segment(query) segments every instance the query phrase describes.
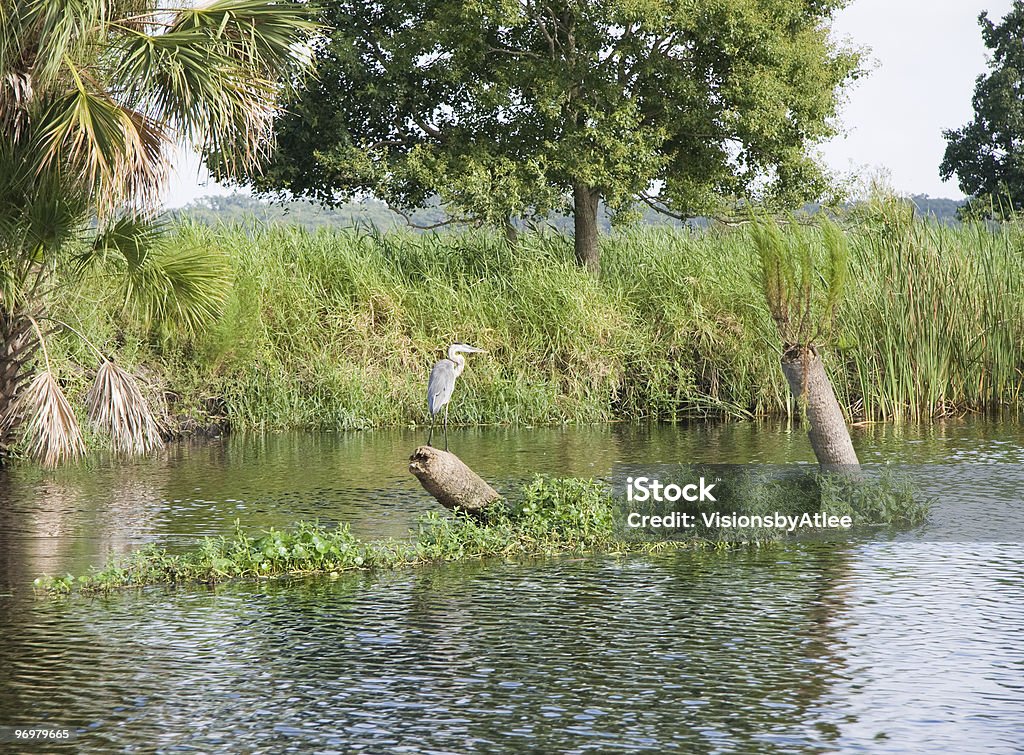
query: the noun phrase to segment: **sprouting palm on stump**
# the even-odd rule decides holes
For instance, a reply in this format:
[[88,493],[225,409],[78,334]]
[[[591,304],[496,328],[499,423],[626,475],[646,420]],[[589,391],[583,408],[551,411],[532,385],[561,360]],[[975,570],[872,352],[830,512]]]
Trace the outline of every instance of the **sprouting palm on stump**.
[[859,463],[843,413],[824,367],[819,351],[820,343],[829,336],[833,328],[835,312],[847,282],[849,267],[848,240],[832,221],[821,222],[821,240],[825,253],[824,261],[819,259],[816,239],[810,232],[795,225],[787,236],[775,222],[761,221],[754,224],[751,232],[760,258],[760,283],[783,346],[781,367],[793,397],[804,410],[809,426],[809,438],[819,464],[825,470],[857,469]]

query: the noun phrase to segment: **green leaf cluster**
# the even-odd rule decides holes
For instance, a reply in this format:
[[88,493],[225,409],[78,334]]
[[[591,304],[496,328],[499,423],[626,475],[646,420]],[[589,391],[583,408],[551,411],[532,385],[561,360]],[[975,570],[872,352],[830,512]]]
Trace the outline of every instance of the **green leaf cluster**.
[[819,221],[820,233],[801,227],[794,219],[788,233],[784,233],[778,223],[765,219],[753,222],[750,233],[759,258],[759,281],[761,289],[786,351],[796,348],[807,350],[832,333],[836,311],[848,282],[850,262],[849,246],[844,232],[833,222],[826,218]]

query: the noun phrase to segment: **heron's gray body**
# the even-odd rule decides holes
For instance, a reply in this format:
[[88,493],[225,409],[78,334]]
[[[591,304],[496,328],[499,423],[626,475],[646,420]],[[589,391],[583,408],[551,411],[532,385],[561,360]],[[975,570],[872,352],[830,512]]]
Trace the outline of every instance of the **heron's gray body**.
[[431,414],[435,415],[448,404],[453,393],[456,379],[464,367],[464,358],[459,356],[462,366],[450,359],[442,359],[435,364],[431,371],[428,384],[427,399],[428,408]]
[[433,429],[434,417],[443,410],[443,426],[445,437],[445,450],[448,451],[447,428],[447,408],[453,394],[456,380],[465,368],[465,359],[460,352],[469,353],[481,352],[484,350],[465,344],[456,343],[449,347],[447,358],[438,361],[432,368],[428,382],[427,403],[431,416],[431,426],[427,441],[427,446],[431,443]]

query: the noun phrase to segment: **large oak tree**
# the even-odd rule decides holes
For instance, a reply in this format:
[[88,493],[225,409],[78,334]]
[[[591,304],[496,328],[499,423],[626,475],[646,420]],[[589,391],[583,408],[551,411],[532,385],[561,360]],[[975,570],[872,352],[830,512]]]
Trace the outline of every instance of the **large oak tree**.
[[445,0],[334,0],[323,3],[324,21],[334,29],[319,56],[320,72],[288,107],[278,126],[278,150],[255,186],[334,203],[370,192],[398,207],[415,208],[437,194],[451,214],[494,222],[572,208],[577,259],[597,269],[597,210],[601,200],[614,212],[627,213],[640,201],[683,215],[713,213],[741,198],[791,205],[820,196],[828,185],[813,146],[834,134],[836,109],[843,89],[858,73],[858,53],[831,38],[829,19],[847,0],[507,0],[486,3]]

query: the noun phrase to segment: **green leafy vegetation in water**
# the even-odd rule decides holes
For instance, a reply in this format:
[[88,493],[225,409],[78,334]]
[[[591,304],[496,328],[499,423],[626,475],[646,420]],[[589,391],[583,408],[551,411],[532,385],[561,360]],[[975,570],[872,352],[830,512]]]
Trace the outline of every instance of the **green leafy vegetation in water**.
[[[238,524],[232,537],[206,538],[196,549],[176,555],[151,545],[110,563],[88,575],[37,578],[35,588],[48,594],[91,593],[132,586],[192,583],[215,583],[234,578],[263,578],[288,575],[333,574],[356,569],[379,569],[476,558],[610,551],[655,550],[665,547],[736,542],[768,542],[779,539],[779,534],[766,532],[740,536],[701,532],[686,542],[645,542],[622,539],[615,502],[605,485],[591,480],[538,478],[524,487],[516,501],[502,500],[489,510],[486,523],[465,515],[427,514],[409,540],[360,541],[345,525],[330,527],[304,522],[289,530],[271,529],[259,535],[247,535]],[[875,482],[834,480],[808,492],[815,501],[808,506],[830,513],[856,512],[861,523],[900,525],[921,522],[928,506],[916,500],[910,488],[884,477]],[[763,506],[783,505],[776,488],[759,488]]]

